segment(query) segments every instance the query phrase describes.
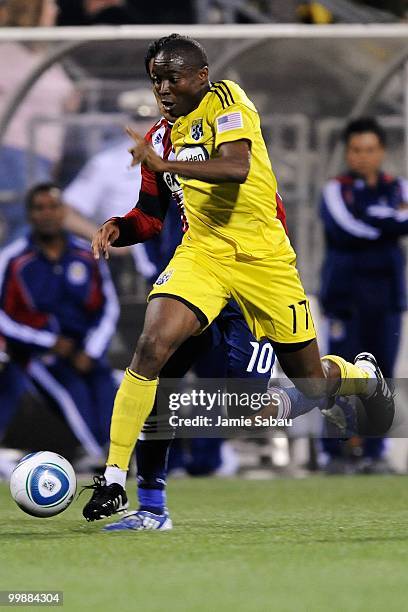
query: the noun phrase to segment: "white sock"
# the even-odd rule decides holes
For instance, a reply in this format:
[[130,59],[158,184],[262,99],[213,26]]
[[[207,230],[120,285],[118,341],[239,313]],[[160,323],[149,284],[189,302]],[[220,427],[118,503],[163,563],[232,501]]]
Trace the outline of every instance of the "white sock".
[[359,367],[367,373],[369,377],[367,383],[366,390],[363,397],[370,398],[374,394],[377,388],[378,380],[376,375],[374,366],[370,362],[366,362],[362,364],[358,363],[358,367]]
[[271,400],[274,406],[278,405],[277,404],[277,400],[279,399],[278,408],[276,419],[278,420],[288,418],[290,418],[291,408],[291,400],[285,390],[280,388],[274,387],[269,387],[267,391],[271,396]]
[[106,480],[107,485],[115,483],[119,484],[125,489],[126,487],[127,471],[119,468],[116,466],[107,465],[104,475]]

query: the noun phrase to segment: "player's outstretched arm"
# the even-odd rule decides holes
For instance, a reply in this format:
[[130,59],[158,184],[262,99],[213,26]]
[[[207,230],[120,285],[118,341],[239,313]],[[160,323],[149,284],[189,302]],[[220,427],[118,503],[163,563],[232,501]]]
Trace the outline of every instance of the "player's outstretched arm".
[[164,160],[156,154],[153,148],[146,142],[144,138],[128,126],[125,130],[135,143],[129,150],[133,158],[132,165],[142,162],[155,172],[168,172],[190,178],[212,183],[232,182],[242,184],[247,178],[250,167],[250,143],[246,140],[239,140],[221,144],[218,150],[219,157],[204,161],[174,161]]

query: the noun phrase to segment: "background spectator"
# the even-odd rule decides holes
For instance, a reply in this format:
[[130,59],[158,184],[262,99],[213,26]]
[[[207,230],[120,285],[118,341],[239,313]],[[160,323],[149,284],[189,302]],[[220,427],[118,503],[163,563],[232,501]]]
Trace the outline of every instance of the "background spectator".
[[[404,210],[408,204],[408,180],[388,175],[382,171],[386,140],[385,132],[373,118],[361,118],[349,123],[344,132],[347,169],[345,173],[328,182],[322,191],[321,212],[326,242],[326,251],[322,270],[321,305],[329,323],[328,352],[341,355],[347,360],[363,350],[374,353],[386,378],[392,377],[401,338],[402,311],[406,308],[405,257],[398,236],[408,233],[408,215]],[[384,446],[382,439],[369,439],[364,440],[364,456],[371,464],[370,469],[383,469],[380,462]],[[333,466],[342,464],[343,446],[339,440],[324,440],[324,448],[334,462]],[[368,469],[366,460],[363,469]]]
[[104,459],[103,445],[108,441],[110,417],[116,386],[105,355],[116,326],[119,312],[118,303],[108,270],[104,262],[96,263],[89,248],[83,241],[63,231],[64,210],[59,189],[52,182],[35,186],[27,195],[27,214],[31,229],[27,237],[19,238],[3,250],[0,260],[0,331],[6,340],[9,362],[0,374],[0,435],[4,434],[17,408],[19,399],[26,389],[33,385],[57,406],[86,452],[93,460]]

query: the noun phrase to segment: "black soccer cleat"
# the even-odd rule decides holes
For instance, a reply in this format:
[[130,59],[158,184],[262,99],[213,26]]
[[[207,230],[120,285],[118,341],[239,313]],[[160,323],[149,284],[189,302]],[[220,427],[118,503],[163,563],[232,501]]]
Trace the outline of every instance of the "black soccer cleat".
[[369,426],[369,435],[380,436],[387,434],[393,423],[395,414],[395,408],[394,395],[387,381],[384,377],[380,369],[374,356],[370,353],[366,352],[362,352],[357,355],[354,360],[355,365],[371,371],[375,376],[377,380],[377,385],[373,394],[368,397],[359,396],[365,410]]
[[83,489],[93,489],[92,497],[83,509],[83,516],[88,521],[99,520],[127,510],[129,505],[125,489],[119,483],[114,483],[107,485],[104,476],[93,476],[94,484],[83,488]]

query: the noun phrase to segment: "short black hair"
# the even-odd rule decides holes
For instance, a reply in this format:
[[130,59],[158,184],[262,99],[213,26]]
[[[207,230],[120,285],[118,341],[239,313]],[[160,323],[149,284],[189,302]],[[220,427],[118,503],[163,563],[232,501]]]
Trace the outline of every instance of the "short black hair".
[[53,182],[49,181],[50,182],[44,182],[36,184],[28,190],[26,194],[25,201],[26,210],[29,211],[32,207],[35,198],[38,194],[42,193],[46,193],[50,191],[55,189],[60,191],[59,185]]
[[171,35],[152,41],[149,46],[145,58],[145,69],[150,78],[149,63],[160,52],[165,51],[170,53],[179,54],[183,56],[187,56],[191,66],[198,69],[208,65],[208,60],[206,52],[199,42],[189,37],[180,35],[176,33],[172,33]]
[[343,132],[343,142],[347,145],[351,137],[356,134],[368,133],[373,133],[377,136],[379,141],[384,148],[386,145],[386,135],[385,131],[379,124],[375,118],[371,117],[361,117],[355,119],[348,123],[346,127]]

